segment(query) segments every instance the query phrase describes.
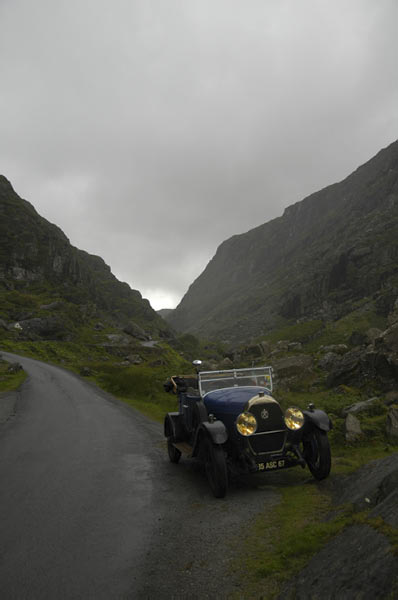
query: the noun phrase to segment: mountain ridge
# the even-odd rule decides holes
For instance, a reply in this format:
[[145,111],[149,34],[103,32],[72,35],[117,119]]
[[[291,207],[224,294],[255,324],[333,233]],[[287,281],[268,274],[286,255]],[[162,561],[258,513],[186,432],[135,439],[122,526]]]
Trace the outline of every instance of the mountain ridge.
[[[336,318],[348,311],[353,302],[378,292],[387,281],[391,283],[397,273],[398,203],[398,141],[388,146],[342,181],[331,185],[286,208],[283,215],[242,234],[232,236],[218,247],[215,255],[201,274],[191,285],[179,305],[166,319],[178,330],[212,338],[233,339],[248,339],[293,319],[324,318]],[[384,257],[380,265],[370,257],[375,250],[377,259]],[[367,263],[371,269],[366,272]]]
[[102,258],[74,247],[61,229],[41,216],[30,202],[19,197],[6,177],[0,174],[0,285],[3,290],[30,291],[39,292],[47,291],[51,296],[55,296],[77,305],[91,305],[92,312],[106,313],[109,321],[118,326],[125,325],[133,319],[137,324],[155,335],[168,336],[171,330],[165,322],[152,308],[148,300],[143,299],[139,291],[131,289],[128,284],[118,281]]

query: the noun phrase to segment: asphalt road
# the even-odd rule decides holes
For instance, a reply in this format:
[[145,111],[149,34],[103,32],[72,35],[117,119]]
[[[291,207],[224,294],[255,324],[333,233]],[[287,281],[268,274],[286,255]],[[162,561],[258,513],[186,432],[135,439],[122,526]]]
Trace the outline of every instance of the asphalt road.
[[18,395],[15,414],[0,426],[0,596],[2,600],[143,599],[227,598],[241,590],[233,572],[233,559],[239,556],[241,533],[259,511],[274,505],[277,497],[271,485],[258,478],[232,487],[226,499],[218,500],[212,497],[203,474],[193,460],[184,460],[178,465],[169,464],[162,434],[162,427],[80,378],[60,368],[3,352],[1,356],[12,361],[18,360],[29,374]]

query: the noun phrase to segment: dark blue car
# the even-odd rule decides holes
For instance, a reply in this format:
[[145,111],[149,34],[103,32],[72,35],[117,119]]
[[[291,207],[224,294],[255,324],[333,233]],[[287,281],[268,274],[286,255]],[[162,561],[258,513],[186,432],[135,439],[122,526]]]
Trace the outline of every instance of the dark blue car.
[[[190,457],[196,457],[203,461],[210,486],[215,497],[225,497],[229,476],[245,473],[277,470],[297,465],[308,466],[315,479],[322,479],[330,475],[331,457],[327,433],[333,427],[327,414],[311,405],[305,411],[292,406],[283,412],[279,404],[272,396],[272,367],[260,367],[256,368],[198,372],[196,376],[172,376],[164,388],[178,395],[179,411],[166,414],[164,425],[164,433],[167,440],[169,458],[174,463],[178,463],[182,453]],[[199,367],[201,361],[194,361],[195,366]]]

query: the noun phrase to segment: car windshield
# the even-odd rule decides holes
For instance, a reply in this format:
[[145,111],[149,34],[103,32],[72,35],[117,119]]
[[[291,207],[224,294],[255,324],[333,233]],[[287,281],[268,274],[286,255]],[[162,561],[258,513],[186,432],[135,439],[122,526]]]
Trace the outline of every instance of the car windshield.
[[272,390],[272,367],[260,367],[256,368],[239,369],[199,372],[199,388],[202,396],[211,391],[227,388],[246,386],[258,386],[266,388],[271,392]]

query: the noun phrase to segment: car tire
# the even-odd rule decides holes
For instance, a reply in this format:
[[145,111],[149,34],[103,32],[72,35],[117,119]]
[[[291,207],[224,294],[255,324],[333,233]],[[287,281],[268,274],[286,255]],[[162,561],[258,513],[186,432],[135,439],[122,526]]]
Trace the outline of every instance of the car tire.
[[179,461],[181,457],[181,452],[174,445],[169,438],[167,441],[167,446],[169,458],[171,462],[177,464]]
[[331,467],[331,453],[327,433],[318,429],[314,429],[303,441],[304,452],[304,456],[310,471],[316,479],[321,480],[325,478],[329,475]]
[[206,436],[203,441],[203,454],[204,458],[206,475],[214,496],[217,498],[223,498],[226,494],[228,482],[227,468],[225,456],[223,448],[219,445],[215,444]]

